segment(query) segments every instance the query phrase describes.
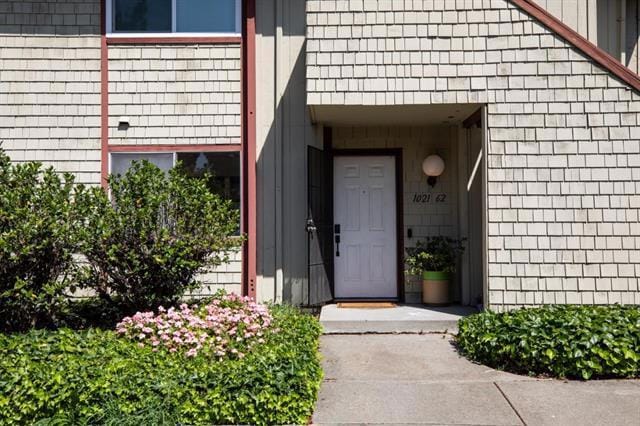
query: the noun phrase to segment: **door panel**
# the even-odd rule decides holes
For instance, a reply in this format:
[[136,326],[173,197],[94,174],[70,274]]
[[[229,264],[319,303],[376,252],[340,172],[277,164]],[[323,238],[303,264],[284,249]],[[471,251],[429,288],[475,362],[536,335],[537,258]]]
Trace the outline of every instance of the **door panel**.
[[308,147],[308,210],[307,227],[308,249],[308,288],[306,298],[307,305],[312,306],[320,305],[332,299],[331,282],[333,275],[332,261],[333,262],[332,224],[330,204],[330,190],[331,181],[329,180],[331,163],[328,153],[313,147]]
[[359,185],[355,186],[351,185],[345,186],[346,192],[346,225],[344,229],[346,231],[358,231],[360,228],[360,191],[361,189]]
[[397,298],[397,241],[395,156],[339,156],[334,159],[334,244],[334,290],[336,298]]
[[[468,193],[468,201],[469,211],[472,212],[468,217],[469,240],[467,243],[467,249],[469,252],[469,283],[470,287],[469,298],[469,304],[474,305],[482,303],[482,290],[483,286],[482,269],[483,236],[482,229],[482,201],[483,193],[482,188],[484,164],[484,155],[478,168],[470,189]],[[472,171],[482,148],[482,129],[472,128],[469,132],[468,170]]]
[[384,204],[383,200],[384,196],[384,187],[378,186],[371,186],[370,192],[369,205],[370,218],[369,225],[369,231],[384,231]]

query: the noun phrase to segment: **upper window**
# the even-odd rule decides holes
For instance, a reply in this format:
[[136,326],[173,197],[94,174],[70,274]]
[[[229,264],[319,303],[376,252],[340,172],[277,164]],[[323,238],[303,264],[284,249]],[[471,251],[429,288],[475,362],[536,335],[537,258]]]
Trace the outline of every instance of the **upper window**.
[[139,33],[143,34],[154,33],[168,34],[173,33],[233,34],[240,33],[240,0],[111,0],[109,11],[110,33]]

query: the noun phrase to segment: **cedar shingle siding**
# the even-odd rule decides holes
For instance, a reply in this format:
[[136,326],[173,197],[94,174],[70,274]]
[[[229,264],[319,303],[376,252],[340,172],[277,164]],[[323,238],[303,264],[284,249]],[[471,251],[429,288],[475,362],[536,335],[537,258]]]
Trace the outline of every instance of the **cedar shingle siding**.
[[[161,144],[240,144],[241,131],[240,114],[240,45],[195,45],[185,46],[133,45],[133,46],[109,46],[109,101],[110,105],[109,136],[110,144],[131,144],[138,145]],[[126,132],[117,130],[119,116],[128,116],[131,126]]]
[[488,103],[488,263],[489,306],[497,309],[543,303],[640,303],[639,281],[640,269],[640,122],[640,96],[506,0],[460,1],[362,1],[308,0],[307,5],[307,100],[310,105],[368,105]]
[[79,182],[97,184],[100,179],[100,74],[99,0],[59,0],[55,1],[0,1],[0,142],[14,161],[38,160],[59,170],[74,172]]

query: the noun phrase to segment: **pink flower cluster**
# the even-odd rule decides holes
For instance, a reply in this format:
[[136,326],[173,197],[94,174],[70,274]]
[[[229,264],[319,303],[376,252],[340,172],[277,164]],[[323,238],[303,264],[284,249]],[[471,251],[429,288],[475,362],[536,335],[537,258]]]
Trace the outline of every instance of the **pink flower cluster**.
[[183,303],[178,309],[158,307],[158,314],[151,312],[139,312],[131,317],[125,317],[116,327],[117,333],[137,342],[140,347],[150,346],[155,351],[165,349],[172,353],[183,352],[189,357],[195,357],[200,351],[205,351],[220,359],[224,357],[241,358],[257,344],[264,343],[265,332],[278,332],[270,329],[272,318],[267,307],[247,297],[242,297],[232,293],[219,295],[206,305],[194,305],[190,307]]

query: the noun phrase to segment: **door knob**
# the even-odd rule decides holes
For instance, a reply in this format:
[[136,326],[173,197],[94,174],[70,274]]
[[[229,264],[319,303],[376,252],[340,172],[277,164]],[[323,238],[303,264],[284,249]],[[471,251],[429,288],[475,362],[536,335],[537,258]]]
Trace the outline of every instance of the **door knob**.
[[317,229],[313,220],[311,218],[307,220],[306,225],[306,230],[308,233],[312,233],[316,231],[317,231]]

